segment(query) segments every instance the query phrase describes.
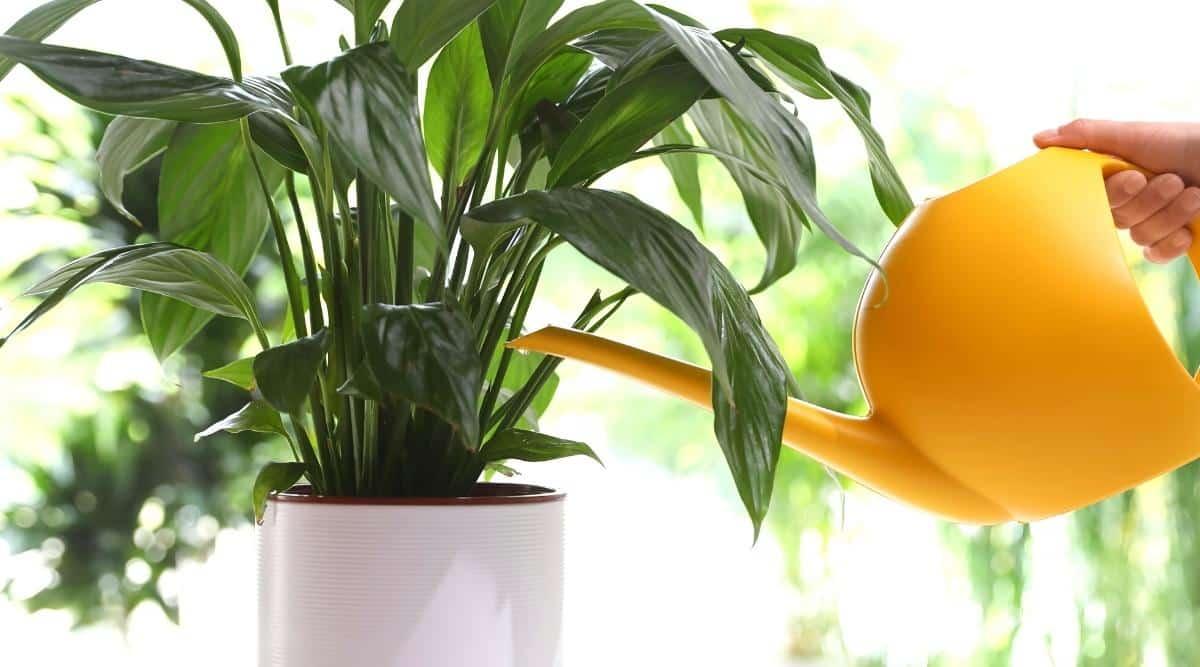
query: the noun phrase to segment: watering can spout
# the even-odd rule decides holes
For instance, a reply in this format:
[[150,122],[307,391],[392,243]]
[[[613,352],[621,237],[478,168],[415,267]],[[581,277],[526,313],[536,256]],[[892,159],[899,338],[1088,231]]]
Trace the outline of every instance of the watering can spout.
[[[838,413],[792,397],[788,403],[782,437],[784,444],[809,456],[886,496],[931,510],[948,518],[967,523],[992,524],[1014,519],[1010,513],[959,482],[912,447],[878,415],[862,418]],[[708,370],[584,332],[556,327],[548,327],[511,341],[509,346],[515,349],[534,351],[583,362],[621,374],[711,410],[711,374]]]

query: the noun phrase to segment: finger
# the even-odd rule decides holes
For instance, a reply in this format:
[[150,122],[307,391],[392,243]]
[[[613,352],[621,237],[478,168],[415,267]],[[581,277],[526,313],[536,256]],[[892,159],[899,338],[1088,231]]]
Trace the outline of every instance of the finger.
[[1125,204],[1113,210],[1114,221],[1119,228],[1128,229],[1146,220],[1151,216],[1161,210],[1183,192],[1184,186],[1182,179],[1174,174],[1167,173],[1158,175],[1151,179],[1145,188]]
[[1101,152],[1123,155],[1127,154],[1133,140],[1134,126],[1130,123],[1089,119],[1078,119],[1059,127],[1043,131],[1035,135],[1034,140],[1037,147],[1059,146],[1073,148],[1085,148]]
[[1162,209],[1145,220],[1130,229],[1130,236],[1133,241],[1145,247],[1153,246],[1166,238],[1177,230],[1188,225],[1200,212],[1200,188],[1189,187]]
[[1148,182],[1146,177],[1141,173],[1135,170],[1125,170],[1115,174],[1106,180],[1106,189],[1111,208],[1116,209],[1128,203],[1140,192],[1145,188]]
[[1155,263],[1165,263],[1186,254],[1192,243],[1192,231],[1187,227],[1183,227],[1176,230],[1156,244],[1144,249],[1143,253],[1146,259]]

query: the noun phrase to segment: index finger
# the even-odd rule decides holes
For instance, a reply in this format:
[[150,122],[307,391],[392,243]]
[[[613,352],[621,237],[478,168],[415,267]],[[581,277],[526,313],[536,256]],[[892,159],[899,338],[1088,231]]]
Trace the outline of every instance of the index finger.
[[1110,204],[1110,208],[1118,208],[1126,204],[1147,186],[1147,178],[1141,173],[1135,170],[1125,170],[1116,173],[1106,179],[1105,184],[1107,194]]

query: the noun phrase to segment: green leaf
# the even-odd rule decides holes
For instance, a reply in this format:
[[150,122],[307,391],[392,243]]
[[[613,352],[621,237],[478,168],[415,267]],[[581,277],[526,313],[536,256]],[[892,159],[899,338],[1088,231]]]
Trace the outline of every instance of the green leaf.
[[100,171],[100,188],[105,197],[119,213],[140,226],[140,222],[125,206],[123,200],[124,183],[126,176],[142,166],[165,149],[177,125],[174,121],[119,116],[108,125],[96,154],[96,158]]
[[[253,304],[253,296],[238,275],[210,255],[173,244],[161,242],[129,246],[99,252],[74,261],[59,269],[26,291],[25,295],[47,295],[14,329],[9,337],[25,329],[82,285],[93,283],[110,283],[166,296],[219,315],[245,319],[263,336],[263,328]],[[1,346],[7,338],[0,340]]]
[[577,184],[594,175],[615,167],[689,109],[709,88],[708,82],[685,62],[652,69],[624,83],[604,96],[564,141],[552,165],[548,180],[549,187]]
[[392,24],[391,44],[406,70],[414,72],[466,27],[492,5],[497,0],[405,0],[398,9]]
[[481,157],[487,133],[493,98],[493,93],[487,70],[478,28],[473,25],[465,29],[445,48],[434,62],[429,75],[423,117],[425,125],[425,138],[430,161],[442,176],[456,186],[463,183]]
[[681,24],[665,14],[648,10],[664,33],[668,35],[688,60],[750,125],[761,132],[771,150],[779,180],[786,186],[789,197],[814,224],[847,251],[875,265],[875,261],[858,248],[830,223],[818,204],[815,193],[815,166],[811,142],[806,128],[793,114],[768,93],[763,91],[744,69],[739,59],[730,53],[722,42],[706,30]]
[[353,6],[348,7],[355,15],[356,35],[369,35],[388,4],[390,0],[347,0],[352,2]]
[[579,455],[590,457],[602,465],[602,461],[590,447],[583,443],[555,437],[547,434],[517,429],[510,429],[499,433],[487,442],[480,450],[480,458],[486,463],[509,460],[518,460],[530,462],[541,462]]
[[[672,178],[678,194],[691,213],[697,225],[703,229],[703,206],[699,176],[698,158],[695,154],[665,152],[660,156]],[[665,127],[654,139],[655,146],[688,144],[692,144],[693,140],[682,118],[677,118]]]
[[607,29],[594,32],[571,43],[573,47],[585,51],[594,56],[606,66],[614,70],[622,64],[650,38],[657,34],[655,31],[642,29]]
[[425,149],[418,117],[414,76],[401,65],[386,45],[371,44],[348,51],[337,58],[312,68],[296,67],[285,71],[284,79],[299,98],[303,98],[314,109],[353,164],[396,200],[404,211],[430,228],[442,240],[441,218],[429,178]]
[[829,69],[815,45],[801,39],[760,29],[735,29],[718,32],[717,36],[730,42],[742,42],[767,62],[791,85],[804,94],[817,98],[834,98],[839,102],[861,134],[867,149],[872,180],[878,201],[889,218],[898,226],[908,215],[914,206],[909,194],[887,153],[885,144],[870,121],[870,99],[865,90]]
[[248,431],[267,434],[273,434],[288,437],[279,413],[269,405],[261,401],[252,401],[238,411],[219,421],[193,437],[196,442],[221,432],[226,432],[234,434]]
[[202,74],[157,63],[91,51],[51,45],[0,35],[0,54],[26,66],[47,84],[78,103],[103,113],[164,119],[193,123],[209,123],[239,119],[257,111],[279,112],[261,81],[252,78],[242,82]]
[[[238,123],[181,126],[176,132],[163,158],[158,200],[159,238],[207,252],[228,266],[239,276],[244,274],[256,256],[269,227],[267,206]],[[142,298],[141,315],[146,333],[159,359],[166,359],[187,344],[211,319],[211,314],[157,296],[147,295]],[[272,162],[260,159],[272,190],[280,185],[284,172]]]
[[327,330],[322,330],[313,335],[262,351],[254,358],[253,371],[258,388],[266,402],[278,411],[289,414],[301,414],[325,357],[329,342]]
[[[779,184],[765,182],[743,163],[722,157],[722,162],[741,193],[748,216],[767,253],[766,261],[761,279],[752,292],[761,291],[789,273],[796,266],[798,246],[807,220],[788,196],[785,188]],[[778,173],[779,169],[773,159],[770,148],[762,134],[743,120],[724,100],[706,100],[695,105],[690,114],[705,142],[711,147],[752,161],[757,168],[770,174]]]
[[[512,397],[532,379],[545,355],[513,350],[509,350],[510,354],[509,363],[498,396],[501,405]],[[559,384],[559,379],[556,373],[551,375],[539,390],[517,424],[530,429],[537,429],[539,419],[551,402]],[[493,358],[484,377],[484,391],[494,380],[504,348],[499,346],[493,354]]]
[[[48,37],[81,11],[97,3],[100,0],[55,0],[45,3],[29,12],[10,27],[6,34],[10,36],[40,42]],[[241,62],[239,48],[233,31],[217,11],[206,0],[182,0],[199,12],[211,26],[218,37],[229,61],[235,79],[241,79]],[[0,57],[0,79],[4,78],[16,64],[12,59]]]
[[202,377],[220,380],[249,391],[253,390],[256,385],[253,369],[254,357],[247,357],[233,362],[224,366],[204,372]]
[[371,304],[363,308],[362,335],[365,359],[382,392],[401,397],[436,414],[458,429],[467,448],[473,450],[478,447],[480,439],[478,409],[482,373],[473,328],[462,314],[442,304],[395,305]]
[[752,301],[730,273],[685,227],[629,195],[593,189],[574,188],[528,193],[484,205],[470,213],[477,221],[506,222],[529,217],[559,234],[583,254],[676,314],[698,333],[713,364],[713,398],[715,430],[739,492],[757,531],[769,507],[786,408],[788,368],[761,322]]
[[286,463],[274,462],[266,465],[262,468],[256,479],[253,489],[253,505],[256,521],[262,522],[268,497],[272,492],[285,491],[292,487],[306,472],[303,463],[291,462]]
[[497,91],[508,69],[514,53],[519,54],[531,39],[547,27],[550,20],[562,5],[562,0],[498,0],[478,18],[487,65],[493,85]]

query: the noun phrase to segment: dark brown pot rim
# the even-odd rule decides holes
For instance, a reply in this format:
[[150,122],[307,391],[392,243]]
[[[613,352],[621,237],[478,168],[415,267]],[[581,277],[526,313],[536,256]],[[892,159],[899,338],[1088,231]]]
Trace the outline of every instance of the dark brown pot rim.
[[562,500],[565,496],[564,492],[536,485],[511,483],[480,482],[475,485],[472,495],[455,497],[355,497],[314,495],[310,485],[297,485],[284,492],[271,493],[269,501],[280,502],[328,505],[403,506],[458,506],[509,505],[552,502]]

